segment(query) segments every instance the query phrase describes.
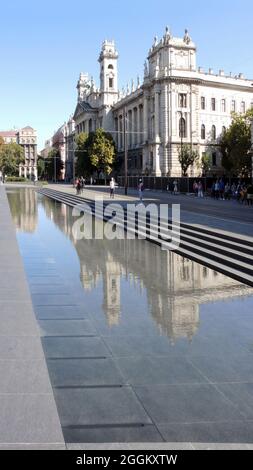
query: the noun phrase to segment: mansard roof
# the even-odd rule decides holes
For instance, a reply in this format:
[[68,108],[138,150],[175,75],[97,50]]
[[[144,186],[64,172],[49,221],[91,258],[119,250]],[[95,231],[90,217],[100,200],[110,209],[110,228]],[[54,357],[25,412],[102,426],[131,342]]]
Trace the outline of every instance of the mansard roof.
[[3,137],[13,137],[17,136],[18,130],[10,130],[8,131],[0,131],[0,136]]

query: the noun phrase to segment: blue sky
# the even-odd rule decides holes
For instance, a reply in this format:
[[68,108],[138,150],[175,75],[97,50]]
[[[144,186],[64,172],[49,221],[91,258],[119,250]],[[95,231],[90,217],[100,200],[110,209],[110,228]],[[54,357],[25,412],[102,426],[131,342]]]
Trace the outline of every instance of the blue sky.
[[170,26],[172,33],[176,36],[182,36],[186,27],[198,48],[197,63],[207,69],[211,66],[215,70],[222,68],[227,72],[237,73],[242,72],[249,78],[253,78],[253,45],[252,36],[253,14],[253,0],[213,0],[208,2],[193,0],[147,0],[143,1],[131,0],[124,2],[113,0],[108,1],[62,0],[47,0],[35,2],[30,0],[13,0],[8,3],[1,1],[0,56],[1,63],[0,82],[0,130],[30,125],[37,129],[39,140],[39,150],[43,147],[45,141],[69,116],[74,110],[76,102],[76,84],[80,71],[89,72],[98,82],[99,66],[97,60],[103,39],[115,39],[119,55],[119,83],[120,87],[143,72],[143,64],[154,36],[162,37],[166,25]]

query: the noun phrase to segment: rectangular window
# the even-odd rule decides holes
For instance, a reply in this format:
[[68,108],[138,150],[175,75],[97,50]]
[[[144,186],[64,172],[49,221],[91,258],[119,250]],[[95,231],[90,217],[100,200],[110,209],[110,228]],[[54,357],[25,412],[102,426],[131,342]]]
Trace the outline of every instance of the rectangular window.
[[215,111],[216,109],[216,99],[215,98],[211,98],[211,107],[212,111]]
[[206,105],[205,104],[205,97],[201,97],[201,109],[204,110],[205,110]]
[[237,101],[233,100],[231,102],[231,112],[236,112],[236,102]]
[[221,110],[222,112],[226,112],[226,103],[225,99],[222,99],[221,102]]
[[113,78],[109,78],[109,88],[113,88]]
[[212,164],[213,166],[217,166],[217,157],[216,152],[213,152],[212,155]]
[[242,101],[241,104],[241,113],[243,113],[243,115],[246,111],[246,105],[244,101]]
[[180,93],[179,96],[179,107],[182,108],[186,108],[187,106],[187,94],[183,93]]

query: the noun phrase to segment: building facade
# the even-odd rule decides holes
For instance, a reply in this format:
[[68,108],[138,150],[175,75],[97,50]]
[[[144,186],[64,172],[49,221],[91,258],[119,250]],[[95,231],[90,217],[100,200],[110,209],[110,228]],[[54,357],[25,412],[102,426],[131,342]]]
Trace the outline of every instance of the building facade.
[[37,181],[37,132],[31,126],[27,126],[18,130],[3,131],[0,134],[6,144],[12,143],[16,143],[23,147],[25,160],[24,163],[19,166],[19,176],[31,179],[35,178]]
[[[181,169],[178,159],[179,152],[183,144],[188,144],[198,152],[200,159],[207,152],[210,156],[210,174],[222,172],[221,163],[221,156],[218,149],[218,140],[224,129],[230,125],[233,111],[243,113],[253,105],[253,80],[245,79],[243,75],[227,76],[222,69],[216,75],[211,68],[207,73],[196,65],[196,47],[187,30],[182,38],[174,38],[167,27],[160,41],[156,36],[144,66],[144,78],[142,84],[138,78],[137,83],[118,92],[118,54],[113,41],[104,41],[99,57],[100,71],[100,87],[96,87],[93,79],[86,74],[81,74],[77,85],[78,101],[73,118],[76,126],[76,133],[94,131],[97,127],[102,127],[113,135],[119,154],[123,157],[125,142],[128,149],[128,164],[129,174],[135,175],[174,176],[181,176]],[[189,176],[199,175],[200,169],[196,166],[189,169]]]

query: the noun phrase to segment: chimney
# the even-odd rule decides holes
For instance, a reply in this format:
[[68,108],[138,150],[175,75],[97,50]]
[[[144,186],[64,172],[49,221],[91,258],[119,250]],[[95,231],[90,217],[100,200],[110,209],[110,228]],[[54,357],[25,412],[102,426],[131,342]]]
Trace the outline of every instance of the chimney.
[[213,69],[211,68],[209,68],[209,74],[213,74]]
[[220,69],[219,71],[219,75],[222,76],[226,75],[225,74],[223,69]]

